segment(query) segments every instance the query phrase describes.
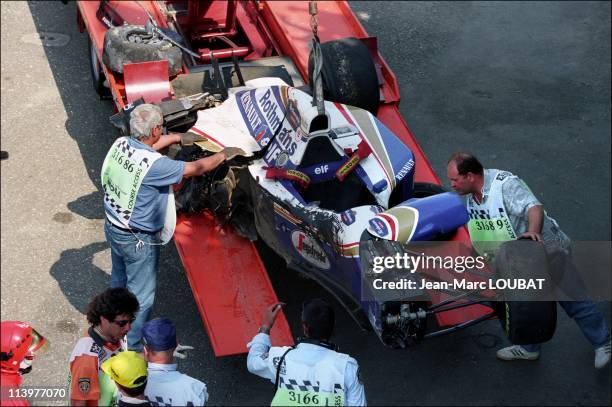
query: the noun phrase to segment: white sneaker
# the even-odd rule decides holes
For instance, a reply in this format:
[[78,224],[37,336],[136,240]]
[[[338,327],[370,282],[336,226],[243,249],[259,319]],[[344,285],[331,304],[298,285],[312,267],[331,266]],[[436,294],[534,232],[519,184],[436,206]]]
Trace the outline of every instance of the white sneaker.
[[595,356],[594,365],[596,369],[601,369],[609,363],[611,359],[611,342],[609,341],[608,343],[596,349],[595,350]]
[[498,350],[496,356],[500,359],[509,361],[512,360],[538,360],[540,353],[539,351],[529,352],[519,345],[513,345],[508,347]]

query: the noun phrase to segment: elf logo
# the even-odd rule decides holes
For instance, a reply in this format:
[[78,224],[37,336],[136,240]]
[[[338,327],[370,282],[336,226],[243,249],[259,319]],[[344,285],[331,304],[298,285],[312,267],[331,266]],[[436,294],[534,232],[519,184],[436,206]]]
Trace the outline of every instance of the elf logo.
[[292,243],[297,252],[307,261],[317,267],[323,269],[330,269],[330,263],[325,252],[318,244],[315,239],[314,239],[300,230],[295,230],[291,236]]
[[326,165],[328,164],[317,167],[316,167],[314,171],[316,175],[326,174],[327,173],[329,169],[329,165]]

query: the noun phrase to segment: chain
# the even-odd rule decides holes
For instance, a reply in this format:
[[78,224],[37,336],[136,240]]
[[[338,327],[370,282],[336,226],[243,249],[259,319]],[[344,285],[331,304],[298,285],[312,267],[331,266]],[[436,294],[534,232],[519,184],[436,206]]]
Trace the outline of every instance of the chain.
[[313,98],[312,105],[317,107],[318,115],[324,115],[325,113],[323,94],[323,88],[321,72],[323,61],[318,34],[317,11],[317,5],[316,1],[309,1],[309,14],[311,15],[311,19],[310,23],[313,35],[312,42],[313,67],[311,88],[313,93]]
[[311,16],[310,24],[314,37],[318,37],[318,31],[317,33],[318,28],[317,15],[317,2],[315,1],[309,1],[309,13]]

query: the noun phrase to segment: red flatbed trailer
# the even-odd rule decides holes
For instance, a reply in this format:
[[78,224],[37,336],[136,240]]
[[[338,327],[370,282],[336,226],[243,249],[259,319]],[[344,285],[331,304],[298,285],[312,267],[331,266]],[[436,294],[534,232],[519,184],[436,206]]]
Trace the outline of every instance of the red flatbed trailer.
[[[179,216],[174,239],[199,309],[216,355],[222,356],[247,352],[246,344],[257,330],[266,307],[278,299],[257,251],[251,241],[240,237],[230,229],[219,232],[210,215],[202,214],[197,216]],[[236,37],[234,44],[222,49],[196,48],[202,57],[210,59],[211,50],[219,60],[232,54],[241,55],[241,61],[253,61],[273,56],[289,57],[303,82],[307,82],[309,47],[312,36],[308,1],[230,1],[208,2],[160,1],[108,1],[129,24],[145,25],[150,13],[160,28],[168,27],[169,21],[177,24],[195,40],[211,39],[216,36]],[[377,117],[412,150],[415,160],[415,182],[441,183],[399,111],[400,93],[396,78],[378,51],[375,37],[370,37],[344,0],[318,2],[318,35],[321,42],[348,37],[360,38],[370,51],[379,74],[381,101]],[[116,108],[121,109],[137,96],[143,96],[146,102],[159,102],[164,94],[142,91],[130,95],[130,89],[139,88],[132,81],[152,81],[167,89],[167,96],[174,96],[172,81],[177,78],[161,78],[153,73],[150,78],[117,74],[102,64]],[[77,21],[81,31],[88,31],[98,61],[102,61],[103,41],[107,27],[95,16],[100,3],[96,1],[79,1]],[[489,314],[490,308],[477,304],[435,314],[440,327],[452,326]],[[272,342],[281,345],[292,345],[293,341],[285,316],[281,315],[272,332]],[[466,227],[461,227],[451,240],[459,242],[470,242]],[[432,292],[432,301],[439,302],[446,299],[445,294]],[[183,64],[183,73],[188,74],[193,67]]]

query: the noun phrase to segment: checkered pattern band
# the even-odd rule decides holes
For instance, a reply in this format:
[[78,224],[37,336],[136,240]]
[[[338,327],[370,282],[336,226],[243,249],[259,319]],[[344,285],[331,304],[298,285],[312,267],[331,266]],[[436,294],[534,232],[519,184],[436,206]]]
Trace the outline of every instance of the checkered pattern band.
[[[279,387],[285,388],[289,390],[302,391],[306,391],[318,393],[320,386],[319,382],[313,383],[307,379],[302,381],[293,379],[284,378],[280,375],[279,382]],[[334,394],[344,394],[343,389],[341,384],[335,383],[333,391]]]
[[129,222],[130,216],[131,218],[132,211],[123,208],[112,198],[106,193],[106,187],[105,189],[104,200],[115,213],[120,220],[125,220],[125,223]]
[[[136,153],[136,149],[130,146],[127,139],[122,139],[118,144],[118,146],[122,152],[122,153],[126,154],[129,159],[131,159],[134,154]],[[141,167],[142,166],[150,167],[149,159],[147,157],[143,157],[141,161],[138,163]]]
[[[477,219],[490,220],[491,218],[487,210],[477,209],[471,208],[470,207],[469,212],[470,219]],[[500,216],[503,217],[505,216],[505,212],[503,208],[498,208]]]
[[[159,396],[155,396],[154,398],[150,398],[146,396],[145,395],[145,399],[149,402],[151,406],[160,407],[169,407],[174,405],[173,403],[172,405],[172,400],[170,397],[167,402],[163,397]],[[189,407],[196,405],[193,402],[189,401],[185,405]]]

